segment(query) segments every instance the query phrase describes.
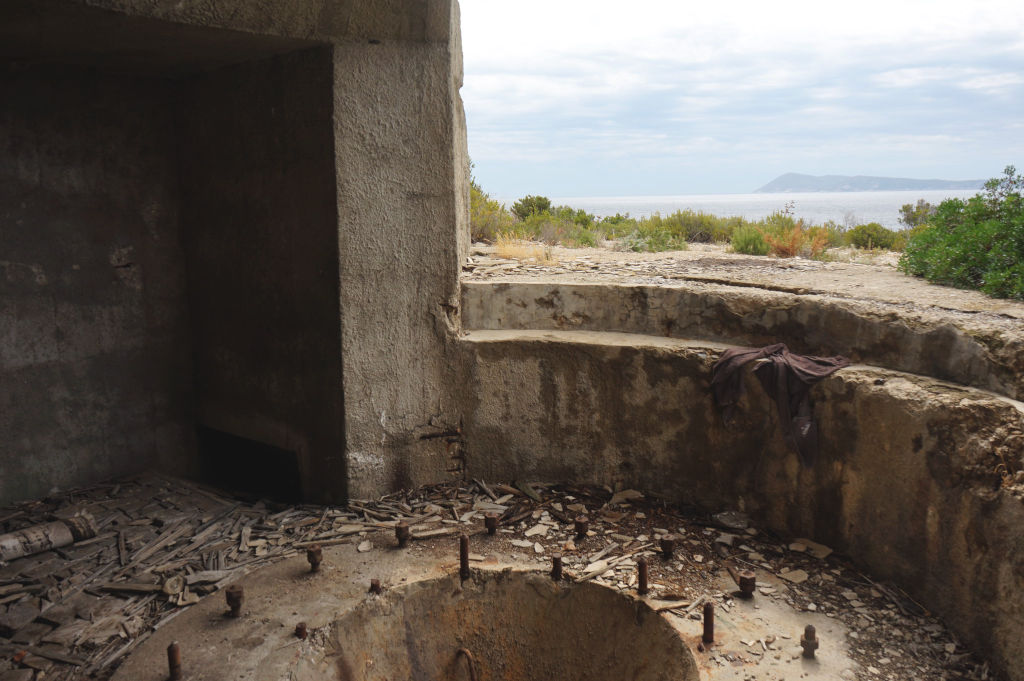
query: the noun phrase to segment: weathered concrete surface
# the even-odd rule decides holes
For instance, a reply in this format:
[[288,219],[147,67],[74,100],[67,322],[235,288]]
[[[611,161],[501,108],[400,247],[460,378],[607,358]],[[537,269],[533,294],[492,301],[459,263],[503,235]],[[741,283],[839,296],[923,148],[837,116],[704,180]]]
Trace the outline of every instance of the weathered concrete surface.
[[202,73],[184,80],[179,88],[178,111],[180,148],[181,224],[186,250],[196,394],[197,423],[297,453],[304,494],[310,498],[343,498],[345,488],[344,461],[337,455],[343,448],[339,311],[338,218],[334,183],[333,66],[330,49],[318,48]]
[[1024,550],[1022,489],[1006,486],[1024,466],[1024,405],[998,395],[908,374],[862,366],[844,369],[813,388],[814,414],[821,432],[821,454],[813,469],[802,469],[782,440],[774,406],[752,378],[733,425],[725,428],[709,394],[711,368],[723,345],[619,333],[518,331],[475,331],[466,336],[465,426],[469,475],[492,479],[577,480],[650,490],[671,499],[712,509],[735,508],[749,512],[784,534],[812,537],[846,553],[880,578],[891,578],[948,621],[957,632],[1015,679],[1022,678],[1012,662],[1024,653]]
[[[458,10],[455,0],[302,0],[284,3],[261,0],[13,0],[0,6],[0,61],[11,96],[0,99],[5,155],[3,209],[17,233],[4,275],[21,288],[3,294],[4,313],[19,320],[7,349],[23,363],[52,363],[28,378],[3,372],[22,387],[4,397],[24,404],[0,419],[0,438],[16,443],[0,500],[42,493],[54,485],[81,484],[159,463],[180,473],[191,470],[195,422],[299,453],[306,498],[329,502],[443,478],[451,455],[445,440],[420,437],[458,430],[447,373],[458,323],[458,269],[468,243],[468,164],[461,98],[462,70]],[[53,304],[66,294],[37,293],[61,276],[79,299],[68,313]],[[121,286],[131,274],[132,300],[113,299],[102,276],[112,266]],[[117,353],[119,364],[71,368],[66,358]],[[92,251],[88,278],[66,273],[84,242]],[[84,332],[55,341],[44,326],[69,325],[87,315]],[[92,85],[101,101],[87,100]]]
[[342,333],[346,448],[350,496],[360,499],[446,477],[452,453],[445,439],[431,436],[458,430],[459,420],[452,396],[461,389],[452,379],[456,334],[459,327],[458,273],[468,245],[468,172],[464,118],[459,90],[462,80],[457,4],[452,2],[448,19],[449,43],[342,43],[335,47],[335,121],[341,267]]
[[0,502],[45,495],[53,487],[69,487],[162,465],[188,472],[193,444],[189,398],[192,388],[182,244],[178,232],[178,202],[171,92],[154,82],[73,71],[34,73],[1,71],[0,76],[0,443]]
[[[416,582],[364,601],[335,621],[320,653],[299,661],[291,677],[297,681],[319,681],[336,676],[354,681],[401,679],[444,679],[475,678],[481,681],[548,681],[552,679],[586,679],[592,681],[698,681],[695,658],[671,624],[642,601],[593,583],[553,582],[546,573],[478,572],[464,583],[456,573],[436,580]],[[468,676],[466,660],[455,653],[460,649],[471,651],[475,675]]]
[[570,283],[552,279],[539,281],[463,282],[463,317],[467,329],[531,329],[609,331],[711,341],[756,347],[784,341],[794,352],[818,355],[842,354],[858,362],[944,379],[991,390],[1018,399],[1024,398],[1024,323],[987,324],[984,315],[925,307],[910,308],[881,301],[857,300],[819,293],[800,293],[726,284],[700,284],[646,285],[590,282]]

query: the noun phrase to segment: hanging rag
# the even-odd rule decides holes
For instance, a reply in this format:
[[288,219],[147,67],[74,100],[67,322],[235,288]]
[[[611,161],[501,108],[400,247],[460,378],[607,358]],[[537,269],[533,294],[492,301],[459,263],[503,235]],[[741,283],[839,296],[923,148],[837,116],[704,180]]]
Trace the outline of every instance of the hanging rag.
[[752,362],[758,362],[753,371],[767,393],[776,403],[786,443],[797,454],[805,467],[812,466],[818,454],[818,431],[812,417],[808,395],[811,387],[836,371],[850,365],[849,360],[842,356],[826,357],[805,356],[791,353],[785,344],[779,343],[760,348],[734,348],[725,351],[714,366],[711,386],[716,403],[722,411],[724,421],[728,424],[743,393],[743,367]]

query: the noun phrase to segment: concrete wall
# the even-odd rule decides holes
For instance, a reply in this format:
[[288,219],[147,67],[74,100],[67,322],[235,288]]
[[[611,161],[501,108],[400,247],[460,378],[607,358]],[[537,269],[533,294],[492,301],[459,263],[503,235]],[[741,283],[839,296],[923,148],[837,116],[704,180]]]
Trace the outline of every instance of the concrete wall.
[[803,469],[782,440],[775,407],[751,378],[732,427],[724,426],[710,395],[711,368],[724,346],[632,334],[574,331],[473,331],[465,339],[466,371],[462,380],[469,475],[490,480],[571,480],[636,488],[711,510],[742,509],[785,536],[809,536],[845,553],[879,579],[891,579],[943,618],[967,641],[1007,671],[1024,651],[1024,542],[1019,529],[1024,521],[1024,485],[1011,485],[1013,472],[1024,469],[1024,404],[929,378],[857,365],[834,374],[811,390],[821,438],[820,456],[813,468]]
[[461,388],[453,379],[456,335],[460,325],[458,276],[468,243],[468,171],[463,113],[458,90],[462,82],[457,3],[446,6],[446,42],[347,42],[335,46],[335,111],[338,202],[342,287],[342,354],[344,365],[345,430],[350,494],[357,499],[445,478],[458,462],[449,458],[458,452],[459,415],[452,398]]
[[182,246],[177,229],[178,195],[172,113],[173,99],[162,81],[101,76],[75,69],[0,71],[0,443],[0,503],[43,495],[51,488],[82,484],[173,462],[187,472],[193,447],[189,399],[191,379]]
[[466,282],[463,286],[464,323],[471,329],[530,329],[610,331],[713,341],[757,347],[783,341],[795,352],[819,355],[843,354],[854,361],[945,379],[986,389],[1017,399],[1024,398],[1024,338],[975,319],[978,315],[945,309],[912,310],[825,295],[788,293],[755,287],[716,285],[643,286],[624,284],[521,282]]
[[[12,73],[35,72],[47,65],[66,63],[124,77],[96,89],[103,76],[47,86],[45,79],[4,77],[12,96],[3,98],[6,193],[0,209],[11,215],[4,262],[3,314],[18,323],[5,325],[4,376],[20,386],[2,397],[13,406],[0,417],[0,437],[17,443],[6,458],[4,484],[29,497],[53,486],[81,484],[159,463],[178,472],[194,471],[192,429],[196,423],[298,453],[306,498],[330,502],[369,494],[446,477],[460,424],[449,381],[459,320],[458,273],[467,246],[468,164],[462,104],[458,4],[452,0],[299,0],[287,3],[247,0],[189,3],[166,0],[13,0],[0,6],[0,59]],[[80,275],[64,275],[79,253],[90,256]],[[104,362],[86,367],[70,364],[99,354]],[[67,279],[55,293],[55,270]]]
[[178,101],[182,228],[186,248],[198,419],[200,424],[298,453],[304,491],[310,499],[343,500],[345,483],[343,462],[337,209],[335,197],[331,51],[326,46],[206,72],[183,80]]

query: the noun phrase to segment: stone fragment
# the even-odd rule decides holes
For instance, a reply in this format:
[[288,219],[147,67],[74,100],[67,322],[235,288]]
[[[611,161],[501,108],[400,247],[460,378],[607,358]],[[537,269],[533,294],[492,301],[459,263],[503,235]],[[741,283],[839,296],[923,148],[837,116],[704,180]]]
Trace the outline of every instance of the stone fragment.
[[745,530],[749,525],[749,519],[746,514],[736,511],[726,511],[713,515],[714,518],[718,523],[734,530]]
[[808,579],[808,573],[801,569],[789,571],[780,573],[780,577],[794,584],[800,584],[804,582]]
[[529,537],[540,535],[541,536],[546,536],[550,526],[538,523],[532,527],[527,530],[524,534],[524,536]]
[[632,489],[627,489],[614,494],[608,504],[608,506],[615,506],[622,503],[638,499],[642,499],[644,497],[643,493]]
[[832,549],[824,545],[805,538],[799,538],[794,541],[803,544],[807,553],[818,559],[824,559],[833,553]]
[[357,548],[357,552],[369,552],[372,548],[372,541],[367,540],[360,543]]

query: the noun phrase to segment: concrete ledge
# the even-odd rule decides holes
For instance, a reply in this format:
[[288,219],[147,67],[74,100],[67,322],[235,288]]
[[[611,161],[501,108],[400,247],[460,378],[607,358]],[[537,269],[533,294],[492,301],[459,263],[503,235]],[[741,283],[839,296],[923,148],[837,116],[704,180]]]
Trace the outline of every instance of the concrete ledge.
[[1024,652],[1024,556],[1024,488],[1010,484],[1024,454],[1024,404],[987,392],[910,374],[864,366],[845,368],[813,388],[814,414],[821,432],[821,453],[813,469],[803,469],[781,439],[775,408],[752,379],[732,427],[723,426],[709,393],[711,367],[724,346],[652,336],[576,331],[475,331],[460,343],[465,354],[464,428],[469,476],[495,479],[575,480],[643,489],[712,510],[743,509],[783,534],[811,536],[845,553],[881,579],[892,579],[947,621],[966,640],[1016,679],[1024,678],[1010,663]]
[[750,286],[707,285],[647,286],[633,284],[534,282],[464,282],[461,289],[465,328],[485,330],[518,329],[610,331],[758,346],[784,341],[794,352],[822,355],[843,354],[854,361],[947,380],[990,390],[1017,399],[1024,399],[1024,339],[984,323],[968,312],[913,309],[888,303],[846,299],[827,295],[786,292]]

